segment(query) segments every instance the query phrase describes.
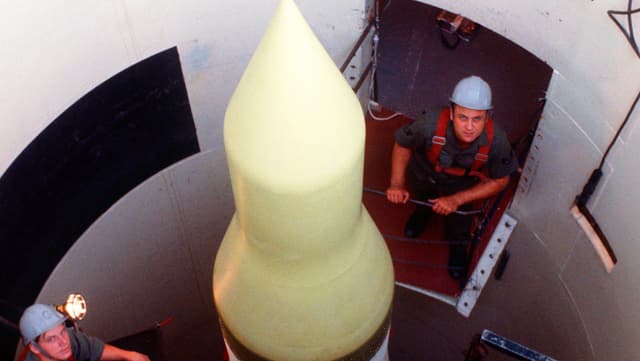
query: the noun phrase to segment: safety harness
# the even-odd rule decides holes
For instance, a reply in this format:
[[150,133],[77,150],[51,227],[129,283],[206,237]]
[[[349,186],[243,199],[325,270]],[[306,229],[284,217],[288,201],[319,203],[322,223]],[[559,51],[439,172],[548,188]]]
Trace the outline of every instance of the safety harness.
[[426,152],[426,156],[430,163],[434,165],[434,170],[439,173],[444,173],[456,176],[476,176],[482,179],[488,177],[483,173],[478,170],[488,161],[488,157],[494,134],[494,126],[492,118],[488,118],[484,130],[487,136],[488,140],[487,144],[479,146],[471,167],[467,169],[454,167],[448,168],[441,168],[439,159],[441,150],[446,143],[446,133],[448,125],[450,121],[451,112],[450,108],[444,108],[440,114],[434,134],[432,138],[432,144]]

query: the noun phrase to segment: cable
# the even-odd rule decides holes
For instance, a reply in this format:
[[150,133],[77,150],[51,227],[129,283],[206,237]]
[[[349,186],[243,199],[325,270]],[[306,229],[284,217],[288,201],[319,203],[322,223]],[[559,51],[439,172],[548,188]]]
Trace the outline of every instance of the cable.
[[372,112],[371,106],[370,102],[367,106],[368,113],[371,118],[377,121],[386,121],[398,116],[402,114],[398,112],[394,112],[392,115],[385,117],[379,117],[375,115]]
[[621,132],[625,127],[640,98],[640,91],[639,91],[624,120],[606,150],[597,169],[593,170],[588,180],[584,186],[581,193],[576,196],[575,205],[604,247],[607,254],[613,264],[617,264],[617,258],[606,236],[591,213],[586,205],[596,188],[603,174],[602,168],[607,157],[611,149],[618,139]]
[[619,128],[618,129],[612,141],[607,148],[603,156],[599,166],[598,168],[600,169],[602,168],[606,158],[608,154],[618,138],[623,128],[624,128],[637,104],[640,99],[640,91],[639,91],[623,122]]
[[[607,238],[588,208],[587,203],[594,192],[603,174],[602,169],[607,157],[613,146],[617,141],[622,131],[626,126],[640,98],[640,91],[639,91],[628,112],[624,120],[618,129],[612,140],[606,149],[597,168],[593,170],[588,180],[583,187],[582,192],[575,197],[575,205],[577,212],[574,216],[584,230],[587,234],[591,234],[601,242],[612,264],[617,264],[617,258]],[[640,11],[640,9],[631,9],[633,0],[629,0],[626,12],[610,10],[606,12],[627,39],[636,54],[640,57],[640,52],[633,33],[633,24],[631,15]],[[629,32],[627,33],[620,23],[615,19],[614,14],[621,15],[627,15]],[[605,261],[606,265],[609,262]]]
[[373,112],[371,108],[371,104],[374,87],[377,64],[379,37],[378,33],[379,25],[376,19],[376,26],[373,37],[373,61],[371,73],[371,79],[369,85],[368,98],[367,107],[367,111],[371,118],[378,121],[386,121],[391,119],[402,114],[398,112],[395,112],[389,116],[383,117],[379,117],[373,114]]
[[401,242],[421,244],[452,245],[467,245],[471,243],[471,240],[463,241],[439,240],[433,240],[412,238],[393,235],[391,234],[382,234],[383,238]]
[[[462,215],[470,215],[479,214],[483,212],[480,208],[475,210],[468,210],[470,211],[458,210],[451,213]],[[375,194],[386,197],[386,192],[379,190],[367,187],[363,187],[363,191]],[[422,201],[410,198],[408,202],[429,207],[433,207],[433,203],[427,201],[427,202]]]
[[592,194],[594,193],[598,183],[603,175],[602,169],[605,161],[611,149],[618,139],[622,130],[624,129],[628,121],[640,98],[640,91],[635,99],[626,116],[624,121],[618,129],[615,135],[605,151],[598,167],[599,168],[594,169],[588,180],[583,187],[582,191],[576,198],[576,203],[581,211],[586,210],[586,205]]
[[[634,36],[633,27],[633,23],[631,15],[635,13],[640,12],[640,8],[631,10],[633,0],[629,0],[627,8],[627,11],[619,11],[611,10],[607,11],[608,16],[613,20],[616,25],[623,34],[630,44],[632,48],[638,57],[640,57],[640,50]],[[613,14],[618,15],[627,15],[627,20],[629,29],[628,34],[619,22],[614,18]]]

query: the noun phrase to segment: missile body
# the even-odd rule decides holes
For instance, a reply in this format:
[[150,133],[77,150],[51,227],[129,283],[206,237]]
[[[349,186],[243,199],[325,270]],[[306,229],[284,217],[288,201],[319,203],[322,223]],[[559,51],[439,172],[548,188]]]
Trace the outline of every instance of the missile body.
[[213,275],[214,299],[231,360],[385,360],[394,283],[391,259],[384,240],[361,202],[365,130],[362,111],[357,98],[292,1],[282,0],[266,32],[231,98],[225,115],[224,140],[236,209],[216,257]]

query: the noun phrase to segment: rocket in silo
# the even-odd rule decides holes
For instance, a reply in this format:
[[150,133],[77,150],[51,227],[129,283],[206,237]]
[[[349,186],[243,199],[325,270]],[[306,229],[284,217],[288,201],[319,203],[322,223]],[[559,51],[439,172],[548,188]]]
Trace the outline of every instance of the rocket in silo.
[[213,275],[214,298],[229,355],[232,360],[387,360],[387,344],[394,284],[392,262],[384,240],[361,202],[365,135],[363,113],[357,98],[298,10],[292,0],[282,0],[230,101],[225,115],[224,138],[236,209],[216,257]]

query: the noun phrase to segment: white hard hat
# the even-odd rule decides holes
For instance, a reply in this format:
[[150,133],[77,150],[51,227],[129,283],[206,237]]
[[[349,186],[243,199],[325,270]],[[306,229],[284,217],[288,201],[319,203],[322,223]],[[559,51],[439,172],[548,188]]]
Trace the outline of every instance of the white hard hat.
[[20,329],[25,346],[35,340],[38,336],[60,324],[66,320],[66,317],[57,311],[53,306],[42,304],[34,304],[27,308],[22,315],[19,324]]
[[492,96],[491,89],[488,83],[478,76],[470,76],[459,81],[455,87],[450,100],[454,103],[469,109],[480,110],[487,110],[492,108]]

